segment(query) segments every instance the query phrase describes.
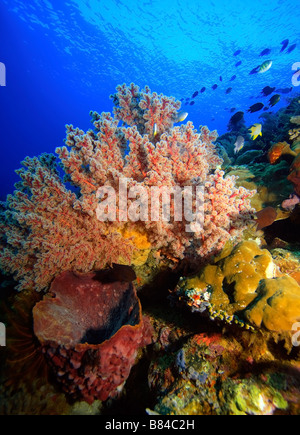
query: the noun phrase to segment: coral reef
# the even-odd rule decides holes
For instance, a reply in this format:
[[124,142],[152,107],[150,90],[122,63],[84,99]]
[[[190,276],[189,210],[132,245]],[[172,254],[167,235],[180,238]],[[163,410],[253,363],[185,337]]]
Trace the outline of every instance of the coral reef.
[[295,124],[300,125],[300,116],[298,115],[299,116],[295,116],[290,118],[290,122]]
[[[20,382],[24,384],[26,379],[29,384],[35,379],[39,378],[44,379],[48,377],[48,367],[46,362],[40,345],[33,332],[33,325],[32,310],[34,306],[41,298],[40,294],[32,290],[25,290],[24,292],[11,295],[3,307],[3,312],[6,314],[5,319],[1,318],[1,320],[5,320],[7,340],[5,351],[6,366],[2,373],[6,383],[13,383],[16,385]],[[3,304],[0,304],[1,309]]]
[[265,249],[260,249],[255,241],[245,241],[216,258],[215,264],[206,266],[198,276],[181,280],[176,290],[177,295],[195,310],[201,313],[206,313],[213,319],[217,318],[228,323],[235,323],[248,328],[260,328],[281,334],[286,333],[289,337],[292,333],[292,325],[300,319],[300,286],[291,276],[276,276],[276,266],[269,251]]
[[[238,177],[236,184],[252,190],[256,189],[256,193],[251,199],[251,204],[257,211],[256,217],[261,220],[263,215],[268,221],[269,226],[272,222],[272,214],[275,221],[287,218],[289,214],[299,202],[298,196],[299,186],[299,176],[298,172],[299,162],[299,150],[295,144],[290,145],[286,141],[274,143],[265,156],[268,160],[268,163],[259,163],[254,158],[252,162],[247,159],[243,160],[243,156],[247,157],[247,154],[257,153],[257,150],[250,151],[241,156],[241,160],[236,161],[237,164],[246,163],[246,166],[229,166],[225,169],[228,175],[234,175]],[[266,227],[265,222],[261,228]],[[286,183],[287,178],[291,183]],[[264,158],[263,153],[260,161]],[[271,214],[272,208],[274,209]]]
[[60,393],[50,384],[46,384],[39,379],[34,379],[31,383],[32,384],[24,383],[19,384],[17,389],[13,386],[8,386],[1,383],[0,390],[0,395],[1,399],[0,404],[0,415],[69,415],[71,407],[64,394]]
[[290,168],[290,173],[288,177],[287,177],[289,181],[293,184],[295,192],[299,197],[300,195],[300,155],[299,153],[293,162]]
[[268,157],[271,164],[272,164],[276,163],[279,158],[283,155],[285,154],[289,154],[293,156],[294,156],[298,155],[290,148],[290,145],[286,142],[278,142],[271,147],[268,153]]
[[[300,411],[300,402],[299,347],[291,347],[290,336],[288,343],[284,342],[283,334],[268,333],[264,327],[247,329],[245,321],[236,316],[233,321],[222,312],[214,313],[213,321],[208,321],[206,304],[210,301],[204,296],[202,303],[204,310],[200,313],[200,303],[195,311],[185,308],[187,299],[180,292],[181,302],[178,304],[178,291],[170,295],[172,310],[166,311],[163,305],[159,315],[159,308],[153,304],[152,312],[154,317],[158,336],[155,343],[156,355],[152,356],[148,374],[151,397],[148,413],[168,415],[256,415],[277,414],[298,415]],[[286,273],[292,274],[299,269],[299,255],[293,254],[288,255],[288,250],[276,249],[271,252],[272,260],[267,250],[262,250],[256,247],[257,251],[263,257],[255,259],[249,264],[248,271],[252,268],[254,288],[255,272],[271,276],[271,269],[275,269],[279,276],[286,276]],[[232,248],[223,252],[211,266],[217,265],[221,275],[222,256],[225,261],[232,252]],[[230,285],[223,282],[224,292],[230,290]],[[234,273],[235,264],[232,257],[231,269]],[[207,285],[207,292],[212,294],[212,289]],[[229,262],[226,269],[229,274],[230,266]],[[181,279],[179,286],[185,281]]]
[[300,135],[300,128],[295,128],[297,129],[293,129],[289,130],[289,134],[290,140],[295,141],[299,141]]
[[157,399],[152,412],[164,415],[265,415],[299,412],[299,377],[293,375],[293,371],[297,371],[297,364],[293,363],[285,366],[278,364],[273,354],[268,350],[268,346],[257,337],[251,341],[250,332],[244,331],[233,336],[223,332],[200,333],[192,335],[181,348],[167,355],[163,355],[151,364],[148,377],[149,384]]
[[0,355],[1,368],[0,373],[0,415],[53,415],[69,413],[70,406],[67,402],[65,395],[49,382],[49,368],[41,346],[34,334],[33,329],[32,309],[37,302],[41,300],[41,295],[33,290],[26,290],[20,293],[13,292],[13,281],[3,281],[8,295],[6,300],[0,299],[1,321],[5,322],[7,339],[5,347],[1,348]]
[[299,231],[300,219],[300,208],[297,203],[295,207],[292,211],[288,210],[284,213],[288,215],[286,217],[275,221],[271,226],[264,228],[264,239],[266,244],[268,245],[269,249],[276,248],[286,248],[292,250],[299,250],[300,235]]
[[281,276],[288,275],[296,280],[300,286],[300,270],[299,253],[296,251],[292,252],[286,249],[280,248],[275,248],[270,251],[274,262],[277,268],[277,273],[276,271],[277,276]]
[[33,310],[34,324],[34,331],[42,346],[46,356],[64,390],[73,398],[82,399],[91,404],[95,399],[105,400],[109,397],[116,395],[118,389],[126,380],[134,363],[139,348],[151,342],[151,327],[143,321],[141,313],[141,306],[131,283],[122,282],[102,283],[95,273],[85,274],[77,276],[71,272],[64,272],[53,280],[49,293],[54,297],[45,296],[41,302],[37,303]]
[[[262,135],[254,141],[250,141],[249,131],[244,123],[240,124],[234,129],[228,128],[232,132],[227,132],[218,138],[218,143],[220,147],[224,147],[225,151],[231,160],[231,164],[241,165],[246,164],[252,166],[253,163],[266,163],[269,150],[273,145],[280,143],[290,143],[292,150],[296,152],[297,142],[299,142],[299,127],[295,128],[293,121],[298,121],[300,112],[299,95],[288,100],[288,105],[280,109],[276,112],[265,112],[260,115],[262,126]],[[245,139],[245,145],[238,155],[234,155],[234,143],[239,134]]]
[[293,324],[300,320],[300,287],[294,279],[288,276],[284,276],[274,279],[265,279],[260,282],[256,291],[255,300],[246,307],[244,313],[246,319],[252,324],[258,327],[264,327],[271,331],[284,332],[290,332],[291,334]]
[[[1,233],[0,268],[7,273],[12,273],[19,282],[18,289],[33,288],[39,291],[47,289],[52,279],[65,270],[88,272],[101,269],[113,263],[134,264],[134,255],[138,265],[147,259],[148,250],[161,251],[178,260],[184,258],[205,259],[222,249],[227,240],[241,240],[243,231],[251,220],[252,210],[249,202],[252,193],[241,187],[235,188],[235,177],[224,177],[224,172],[217,168],[221,162],[212,143],[216,138],[216,132],[211,132],[203,126],[198,134],[191,122],[174,127],[178,117],[177,110],[180,104],[173,99],[153,92],[147,87],[142,92],[135,84],[118,86],[116,94],[112,96],[115,106],[115,119],[108,113],[92,113],[95,130],[86,133],[71,125],[67,126],[66,145],[56,150],[65,174],[63,181],[55,163],[55,156],[47,155],[31,158],[27,157],[18,173],[22,181],[17,184],[13,195],[8,195],[6,204],[2,206],[0,229]],[[203,225],[193,226],[185,214],[179,219],[174,210],[175,206],[171,203],[169,220],[153,219],[141,214],[141,208],[147,209],[153,187],[170,189],[177,187],[183,189],[187,186],[204,188],[204,205],[196,212],[203,215]],[[166,199],[152,203],[156,217],[167,206]],[[120,187],[120,180],[126,178],[125,187]],[[135,197],[130,199],[130,188],[134,189]],[[127,201],[127,209],[123,210],[124,195]],[[127,210],[136,218],[128,220]],[[68,189],[64,182],[71,182],[72,188]],[[140,197],[143,193],[147,197],[144,203]],[[142,253],[137,239],[142,240]],[[119,126],[119,121],[128,126]],[[185,230],[190,225],[190,231]]]
[[257,225],[257,229],[259,230],[271,225],[276,219],[277,215],[277,214],[276,210],[272,207],[269,206],[261,210],[256,213]]
[[[219,148],[224,147],[224,154],[227,151],[232,164],[239,165],[247,165],[244,168],[239,166],[233,167],[227,162],[224,168],[228,174],[233,174],[241,177],[237,184],[247,188],[256,189],[257,193],[252,199],[252,206],[259,212],[265,207],[271,206],[275,208],[277,213],[277,220],[287,217],[282,213],[286,211],[291,211],[298,202],[297,198],[299,190],[298,157],[300,152],[299,133],[298,128],[290,128],[299,121],[299,97],[294,97],[290,101],[288,106],[275,113],[264,113],[260,116],[263,120],[263,135],[257,142],[249,144],[247,141],[248,136],[244,127],[234,133],[227,133],[218,138],[218,144]],[[237,134],[243,135],[245,139],[245,146],[242,153],[237,157],[233,154],[233,143]],[[285,183],[286,177],[292,184]],[[246,179],[245,175],[247,171],[248,175]],[[294,193],[292,188],[294,185]]]
[[275,165],[259,163],[240,167],[236,166],[228,168],[228,175],[233,175],[237,176],[236,185],[241,186],[251,190],[256,190],[256,192],[251,199],[251,204],[256,211],[258,212],[266,207],[270,206],[276,209],[278,217],[281,215],[280,206],[283,198],[289,196],[293,190],[291,185],[285,181],[289,173],[289,166],[286,161],[282,160]]
[[[268,159],[271,164],[275,164],[283,155],[287,154],[293,156],[295,158],[290,167],[290,173],[287,178],[294,186],[294,194],[290,196],[287,200],[283,201],[282,206],[284,208],[292,210],[299,201],[297,200],[300,193],[300,154],[299,133],[298,129],[292,129],[288,131],[289,136],[289,140],[293,143],[291,145],[285,141],[276,143],[272,145],[268,152]],[[293,124],[299,124],[300,115],[290,117],[289,122]],[[299,109],[299,99],[298,102],[298,111]]]
[[[1,298],[12,295],[12,308],[7,317],[8,345],[1,357],[0,414],[145,414],[213,414],[224,415],[300,414],[300,346],[293,335],[300,320],[300,255],[295,242],[299,241],[299,102],[295,100],[275,114],[263,113],[262,135],[252,142],[241,111],[232,116],[229,125],[231,131],[216,141],[217,133],[201,126],[198,132],[191,122],[182,123],[188,114],[180,112],[180,102],[173,98],[131,85],[122,84],[111,97],[114,105],[113,114],[91,112],[93,128],[86,132],[68,124],[65,145],[56,149],[57,156],[49,154],[24,159],[15,192],[0,207],[0,269],[7,274],[12,274],[21,293],[16,293],[13,285],[8,292],[1,284]],[[176,187],[180,189],[181,206],[185,204],[185,189],[202,192],[203,203],[199,206],[193,197],[190,203],[194,218],[182,213],[182,219],[177,219],[175,203],[165,197],[163,188],[167,188],[175,200]],[[244,146],[234,155],[234,144],[238,135],[244,137]],[[195,221],[195,211],[203,214],[201,226]],[[154,201],[152,197],[153,188],[159,189]],[[161,219],[167,209],[170,218]]]
[[282,207],[285,209],[293,210],[296,205],[300,203],[300,198],[298,195],[294,193],[295,194],[291,194],[288,199],[284,200],[282,203]]
[[283,394],[279,392],[273,387],[269,385],[266,385],[262,378],[260,381],[249,379],[244,379],[239,381],[231,380],[231,379],[224,383],[224,389],[222,393],[224,404],[227,408],[228,415],[271,415],[280,410],[286,410],[288,407],[288,402],[284,399]]

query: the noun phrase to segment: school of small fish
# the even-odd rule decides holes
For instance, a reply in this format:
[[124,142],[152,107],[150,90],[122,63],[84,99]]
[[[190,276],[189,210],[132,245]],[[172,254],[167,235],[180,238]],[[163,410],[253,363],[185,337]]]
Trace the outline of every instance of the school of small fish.
[[[281,94],[287,94],[292,91],[293,87],[279,88],[269,86],[265,86],[260,93],[261,97],[270,97],[267,103],[259,102],[253,104],[247,109],[247,113],[254,113],[262,110],[266,111],[277,104],[281,98]],[[273,62],[270,58],[255,67],[249,72],[249,75],[260,74],[264,74],[271,69]],[[208,88],[204,86],[199,90],[194,91],[191,97],[181,98],[181,104],[193,106],[197,97],[199,98]],[[250,136],[253,140],[262,135],[262,124],[256,123],[249,128]],[[279,53],[291,53],[296,48],[297,44],[295,43],[289,45],[290,41],[286,39],[281,42],[281,48]],[[228,128],[235,125],[243,119],[244,113],[243,111],[238,111],[231,116],[228,124]],[[234,152],[237,153],[241,151],[244,145],[244,139],[242,136],[238,136],[234,145]],[[259,57],[268,56],[272,53],[272,49],[266,48],[260,52]],[[226,96],[227,95],[234,91],[233,86],[228,86],[225,91]],[[236,57],[240,55],[242,51],[239,49],[232,54]],[[218,84],[214,83],[210,88],[214,91],[218,88]],[[236,107],[224,109],[232,113],[236,111]],[[235,64],[236,69],[242,64],[242,60],[238,60]],[[228,81],[232,82],[238,77],[235,73]],[[223,76],[220,76],[218,81],[223,82]],[[184,120],[188,114],[187,112],[181,112],[186,114]],[[182,122],[179,118],[176,122]]]

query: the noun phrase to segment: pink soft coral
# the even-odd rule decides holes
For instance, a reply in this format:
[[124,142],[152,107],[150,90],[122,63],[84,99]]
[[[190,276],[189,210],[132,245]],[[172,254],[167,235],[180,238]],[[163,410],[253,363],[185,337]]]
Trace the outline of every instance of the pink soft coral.
[[[243,188],[235,188],[235,177],[224,177],[224,172],[217,168],[221,162],[212,143],[218,135],[203,126],[198,133],[191,122],[175,127],[180,103],[171,98],[151,92],[149,88],[140,91],[138,87],[132,84],[119,86],[116,94],[112,96],[115,105],[114,118],[108,113],[92,113],[95,130],[86,132],[68,125],[65,146],[56,150],[65,173],[65,180],[77,188],[69,191],[55,168],[53,157],[26,158],[19,173],[22,180],[13,196],[9,194],[1,225],[2,235],[0,261],[1,270],[13,273],[20,282],[19,289],[34,285],[39,290],[47,287],[55,275],[65,270],[72,270],[86,272],[102,268],[108,264],[121,262],[131,264],[133,254],[138,248],[136,241],[139,236],[144,237],[152,250],[160,250],[167,255],[180,259],[187,257],[197,260],[205,258],[219,251],[229,239],[240,240],[244,229],[251,220],[250,192]],[[100,222],[97,218],[97,208],[99,204],[98,190],[104,186],[114,190],[119,201],[119,180],[126,177],[128,188],[141,186],[149,192],[152,186],[181,187],[188,186],[204,188],[203,227],[191,232],[186,231],[187,220],[175,221],[173,208],[168,222],[148,220],[133,222],[124,222],[117,217],[115,221]],[[128,207],[134,200],[128,199]],[[156,124],[156,135],[152,133]],[[133,240],[130,234],[136,235]]]

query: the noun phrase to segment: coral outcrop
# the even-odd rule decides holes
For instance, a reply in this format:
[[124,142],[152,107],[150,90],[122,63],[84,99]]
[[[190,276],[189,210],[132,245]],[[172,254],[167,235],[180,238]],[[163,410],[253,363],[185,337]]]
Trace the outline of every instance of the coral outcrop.
[[297,368],[297,363],[289,365],[289,370],[277,363],[265,344],[260,339],[251,340],[249,332],[245,331],[239,334],[229,336],[219,333],[201,333],[189,336],[183,346],[167,355],[163,355],[150,365],[148,380],[152,390],[156,395],[157,399],[152,412],[164,415],[263,415],[299,413],[299,379],[291,374]]
[[65,392],[74,399],[82,399],[90,403],[97,399],[104,400],[117,394],[119,388],[126,380],[135,361],[138,349],[151,342],[151,326],[143,320],[140,303],[132,284],[127,282],[116,282],[102,283],[96,273],[77,275],[71,272],[65,272],[55,278],[50,289],[50,294],[46,295],[42,301],[37,303],[33,310],[34,326],[34,331],[43,348],[45,355],[48,360]]
[[[56,150],[66,177],[62,179],[53,155],[44,155],[32,158],[27,157],[18,173],[21,179],[13,195],[8,195],[6,204],[2,206],[0,225],[1,239],[0,267],[4,272],[13,274],[19,282],[18,289],[34,288],[39,291],[47,289],[53,278],[65,270],[88,272],[101,269],[113,263],[132,264],[145,262],[151,249],[177,259],[188,258],[198,260],[205,259],[221,250],[228,240],[240,240],[244,229],[251,220],[253,210],[249,204],[252,193],[241,187],[235,188],[235,176],[225,176],[218,166],[221,162],[212,143],[218,135],[203,126],[198,134],[191,122],[177,126],[179,103],[172,98],[153,92],[147,87],[141,91],[135,84],[118,86],[117,93],[112,96],[115,106],[113,118],[109,113],[92,113],[94,129],[86,132],[68,125],[65,146]],[[202,205],[198,206],[194,196],[190,203],[189,211],[201,216],[201,225],[194,225],[193,213],[182,213],[178,216],[174,203],[170,203],[171,189],[180,189],[180,206],[185,186],[196,191],[197,186],[203,190]],[[158,190],[160,196],[152,201],[153,188]],[[167,199],[162,194],[163,187],[170,193]],[[163,212],[169,209],[169,217],[162,219]],[[67,188],[66,182],[70,182],[73,188]]]
[[[277,163],[280,158],[284,155],[290,155],[295,157],[290,167],[290,172],[287,178],[290,181],[294,187],[294,192],[287,200],[283,201],[282,206],[285,209],[292,210],[299,201],[300,191],[300,153],[299,132],[299,128],[289,130],[289,140],[291,141],[291,145],[285,141],[276,143],[272,145],[268,152],[268,158],[270,163],[273,164]],[[290,117],[289,122],[293,124],[299,124],[300,115]],[[299,101],[297,101],[298,105],[298,112],[299,110]]]
[[290,173],[288,177],[288,180],[293,184],[295,192],[299,197],[300,195],[300,152],[294,160],[290,168]]
[[287,275],[277,274],[276,266],[269,251],[265,249],[260,249],[255,241],[244,241],[233,249],[223,253],[219,259],[217,258],[215,263],[207,266],[195,277],[184,279],[180,282],[176,291],[180,298],[184,299],[193,310],[208,314],[213,319],[220,319],[228,323],[235,323],[248,328],[261,328],[268,331],[291,334],[293,324],[300,320],[300,287],[295,279]]
[[288,143],[284,141],[285,142],[279,142],[273,145],[270,149],[268,153],[268,157],[271,164],[272,164],[276,163],[279,158],[283,155],[286,154],[291,155],[295,157],[297,155],[295,151],[293,151]]

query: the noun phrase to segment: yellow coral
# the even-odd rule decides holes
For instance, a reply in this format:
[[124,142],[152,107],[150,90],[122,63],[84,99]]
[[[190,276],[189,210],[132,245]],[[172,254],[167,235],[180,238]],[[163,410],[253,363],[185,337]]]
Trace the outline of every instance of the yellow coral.
[[231,317],[244,318],[250,326],[263,327],[271,331],[282,332],[291,331],[293,323],[300,320],[300,286],[291,276],[284,276],[276,277],[277,269],[269,251],[265,249],[260,249],[254,241],[244,241],[235,247],[230,253],[227,249],[227,256],[221,259],[214,265],[207,265],[198,276],[186,280],[181,286],[181,290],[185,289],[194,302],[203,296],[206,291],[210,292],[209,307],[210,313],[222,313],[221,318]]
[[223,275],[228,285],[234,284],[234,288],[233,295],[235,302],[239,304],[239,308],[243,308],[253,300],[256,295],[255,292],[260,280],[263,278],[273,278],[275,266],[273,262],[271,254],[266,250],[261,250],[254,241],[246,241],[238,246],[231,255],[224,260],[222,268]]
[[297,128],[289,130],[289,134],[290,140],[294,140],[293,141],[299,138],[300,136],[300,128]]
[[275,331],[291,331],[293,324],[300,320],[300,287],[296,281],[289,276],[284,276],[279,278],[264,280],[260,283],[256,303],[251,305],[245,312],[245,316],[250,322],[258,327],[262,327],[262,323],[268,330]]
[[[188,280],[187,288],[197,288],[202,290],[209,285],[213,289],[210,301],[212,305],[218,309],[225,309],[229,314],[233,314],[236,310],[240,310],[246,307],[256,296],[255,292],[261,279],[266,278],[270,278],[274,276],[274,265],[271,254],[266,250],[261,250],[254,241],[245,241],[237,246],[231,253],[228,249],[228,256],[217,262],[217,265],[209,265],[204,268],[200,276]],[[230,289],[230,292],[224,292],[224,285]]]
[[[148,240],[147,235],[135,229],[129,227],[125,227],[119,230],[118,230],[124,239],[129,240],[134,247],[135,248],[133,252],[131,260],[131,264],[135,266],[141,266],[146,262],[151,249],[151,244]],[[124,260],[120,257],[120,264],[124,264]]]

